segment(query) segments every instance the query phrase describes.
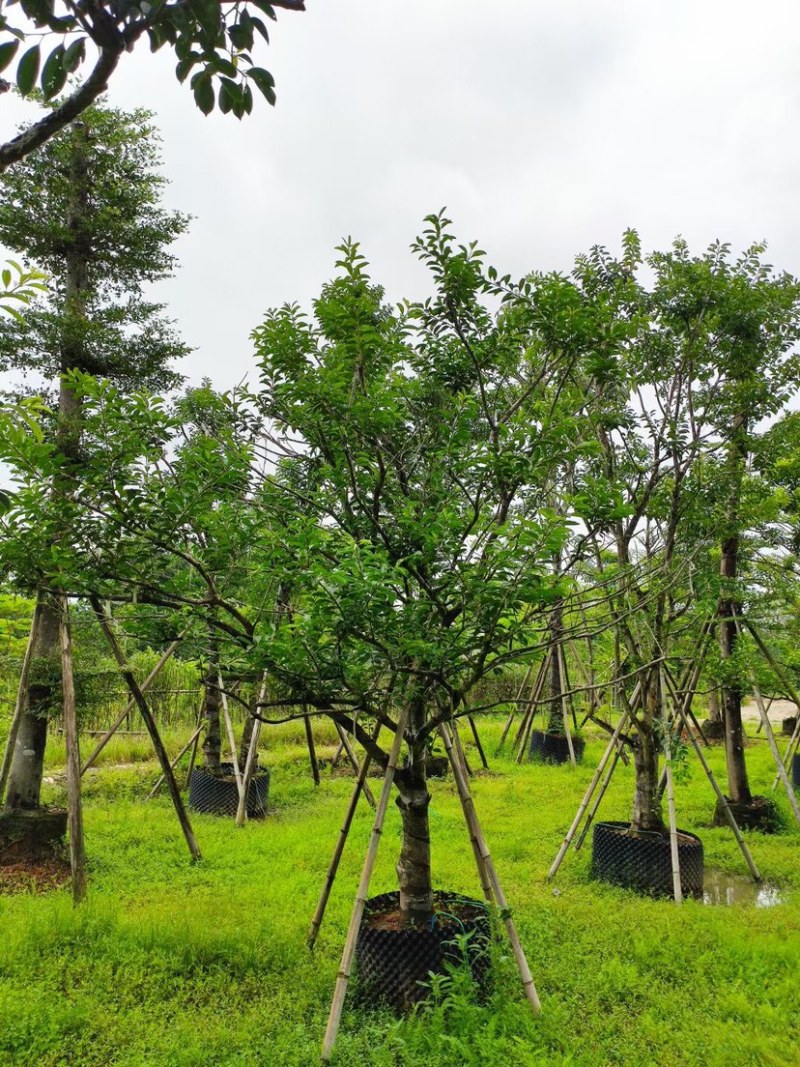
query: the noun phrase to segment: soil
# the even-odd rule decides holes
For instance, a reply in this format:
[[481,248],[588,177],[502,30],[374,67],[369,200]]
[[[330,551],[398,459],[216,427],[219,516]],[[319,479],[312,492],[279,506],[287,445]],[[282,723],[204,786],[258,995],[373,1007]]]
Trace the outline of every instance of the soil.
[[[661,831],[637,831],[630,828],[613,828],[613,831],[621,836],[637,838],[652,838],[654,833],[665,839],[669,839],[670,833],[669,829],[665,828]],[[694,844],[694,838],[678,830],[676,836],[679,843],[690,844]]]
[[41,893],[65,887],[70,883],[71,871],[69,860],[61,856],[52,855],[35,860],[26,859],[15,862],[8,862],[5,856],[0,869],[0,895],[5,895],[24,892]]
[[[452,929],[454,933],[460,932],[462,922],[472,922],[483,914],[483,910],[470,903],[450,902],[446,911],[434,912],[435,921],[440,928],[446,929]],[[365,915],[364,925],[371,929],[389,931],[397,931],[409,928],[409,923],[404,920],[403,912],[398,908],[388,912],[379,912]],[[425,923],[416,923],[420,926],[428,925]]]

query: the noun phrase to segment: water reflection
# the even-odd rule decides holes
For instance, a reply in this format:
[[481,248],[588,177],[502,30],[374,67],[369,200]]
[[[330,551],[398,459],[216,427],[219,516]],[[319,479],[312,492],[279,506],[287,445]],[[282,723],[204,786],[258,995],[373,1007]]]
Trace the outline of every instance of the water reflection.
[[768,908],[783,903],[784,895],[775,883],[768,882],[755,883],[748,877],[741,875],[732,875],[718,871],[706,871],[704,881],[703,903],[710,905],[722,905],[749,904],[759,908]]

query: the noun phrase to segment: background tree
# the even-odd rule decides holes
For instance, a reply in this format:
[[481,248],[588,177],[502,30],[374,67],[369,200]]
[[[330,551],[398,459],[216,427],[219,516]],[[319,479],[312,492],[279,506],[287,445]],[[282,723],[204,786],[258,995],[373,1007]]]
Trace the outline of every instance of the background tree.
[[[9,0],[0,16],[0,72],[17,58],[16,86],[24,97],[39,87],[47,101],[59,96],[68,80],[88,59],[94,64],[85,82],[76,85],[46,116],[0,147],[0,171],[19,161],[85,112],[107,88],[108,82],[125,52],[129,52],[146,36],[153,52],[169,44],[178,59],[176,75],[182,83],[192,73],[190,84],[197,106],[207,115],[217,103],[223,113],[231,112],[239,118],[253,109],[252,82],[271,105],[275,103],[274,80],[268,71],[254,64],[251,55],[257,35],[268,43],[268,32],[261,15],[275,20],[275,8],[304,11],[304,0],[242,0],[236,4],[210,0],[154,0],[143,4],[136,0],[119,0],[113,3],[98,0]],[[41,38],[56,36],[57,42],[43,61]],[[21,17],[12,21],[14,7],[18,8]]]
[[[3,178],[0,206],[0,241],[12,249],[25,251],[51,278],[47,295],[29,306],[24,316],[0,322],[0,368],[25,373],[36,372],[48,382],[59,380],[57,414],[52,426],[61,467],[49,490],[64,500],[73,496],[82,465],[80,400],[67,378],[70,370],[104,375],[128,390],[135,383],[165,389],[180,381],[170,363],[187,352],[158,305],[144,299],[144,286],[169,276],[176,262],[167,247],[188,227],[188,217],[162,209],[159,200],[165,181],[156,171],[159,161],[156,138],[148,113],[91,108],[84,121],[50,140],[42,150]],[[35,636],[27,707],[20,726],[5,801],[11,808],[38,809],[48,716],[52,713],[56,682],[58,610],[50,594],[40,590],[39,624]],[[52,532],[53,550],[68,537],[64,527]]]

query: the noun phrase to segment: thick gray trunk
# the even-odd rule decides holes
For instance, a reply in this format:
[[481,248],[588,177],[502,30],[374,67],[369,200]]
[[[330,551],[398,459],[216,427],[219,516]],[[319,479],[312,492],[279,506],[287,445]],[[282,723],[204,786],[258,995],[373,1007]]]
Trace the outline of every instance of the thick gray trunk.
[[419,733],[425,725],[426,717],[424,695],[420,693],[413,701],[408,724],[412,739],[409,764],[396,773],[395,780],[399,793],[397,802],[402,818],[402,848],[396,868],[400,894],[400,906],[404,921],[410,923],[422,922],[432,917],[434,904],[431,880],[429,810],[430,796],[427,786],[425,744],[418,741]]
[[651,723],[639,720],[633,753],[636,784],[631,822],[631,829],[664,832],[664,825],[661,810],[661,801],[658,789],[658,748]]

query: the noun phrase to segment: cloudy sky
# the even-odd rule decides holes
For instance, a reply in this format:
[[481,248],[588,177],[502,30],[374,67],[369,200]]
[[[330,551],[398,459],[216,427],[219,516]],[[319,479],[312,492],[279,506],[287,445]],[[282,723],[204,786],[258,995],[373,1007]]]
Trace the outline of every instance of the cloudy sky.
[[[478,238],[499,270],[520,274],[531,269],[568,269],[575,254],[597,243],[615,245],[626,226],[638,228],[647,248],[664,246],[680,233],[698,250],[719,237],[739,247],[765,237],[773,264],[800,275],[800,68],[800,9],[795,0],[647,0],[308,0],[305,14],[282,13],[256,60],[275,74],[279,101],[275,110],[259,100],[250,118],[199,114],[187,86],[176,83],[172,52],[152,56],[145,47],[124,59],[112,82],[111,104],[152,108],[163,133],[169,203],[197,217],[179,247],[181,274],[158,289],[195,352],[182,368],[193,382],[209,375],[218,386],[232,385],[252,368],[249,334],[267,308],[288,300],[307,304],[332,272],[335,246],[344,235],[357,237],[391,300],[422,295],[427,281],[408,249],[424,215],[445,205],[463,239]],[[16,125],[20,105],[5,96],[0,101],[3,139]]]

